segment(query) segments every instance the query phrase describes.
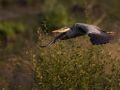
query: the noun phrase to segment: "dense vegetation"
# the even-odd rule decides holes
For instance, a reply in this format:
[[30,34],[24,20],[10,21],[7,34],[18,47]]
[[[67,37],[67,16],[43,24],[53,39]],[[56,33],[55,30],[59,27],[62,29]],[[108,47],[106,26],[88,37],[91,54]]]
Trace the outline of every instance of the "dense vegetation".
[[[100,26],[103,30],[108,31],[114,31],[120,34],[120,14],[119,10],[120,6],[119,7],[120,0],[100,0],[102,1],[96,0],[37,0],[0,0],[0,60],[0,90],[119,90],[120,88],[120,41],[119,36],[109,44],[103,45],[94,46],[89,42],[89,38],[86,36],[64,41],[58,42],[54,45],[47,48],[40,48],[39,46],[46,43],[54,36],[51,32],[52,30],[67,26],[70,26],[77,22],[81,22],[85,23],[94,24]],[[9,9],[11,13],[18,13],[16,14],[9,14]],[[9,15],[4,15],[5,12]]]

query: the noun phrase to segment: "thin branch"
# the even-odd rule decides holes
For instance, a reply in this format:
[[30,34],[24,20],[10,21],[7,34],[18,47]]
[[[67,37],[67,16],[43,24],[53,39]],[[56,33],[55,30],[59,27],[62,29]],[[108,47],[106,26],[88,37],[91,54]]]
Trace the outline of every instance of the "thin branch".
[[105,12],[98,20],[93,23],[93,25],[97,25],[96,26],[100,24],[105,18],[107,16]]

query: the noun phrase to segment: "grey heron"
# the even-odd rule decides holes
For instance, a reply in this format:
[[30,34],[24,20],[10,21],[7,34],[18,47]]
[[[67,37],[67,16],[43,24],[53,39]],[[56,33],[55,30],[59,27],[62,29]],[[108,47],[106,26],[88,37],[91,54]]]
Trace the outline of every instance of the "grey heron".
[[88,35],[88,37],[89,37],[92,44],[95,45],[99,45],[109,43],[110,39],[111,40],[113,34],[114,36],[115,32],[107,32],[103,31],[97,26],[89,24],[79,23],[75,23],[72,27],[68,28],[63,28],[53,31],[53,33],[59,33],[59,35],[58,35],[51,40],[47,45],[43,46],[40,47],[45,47],[49,46],[54,43],[58,41],[59,40],[64,40],[77,37],[79,36]]

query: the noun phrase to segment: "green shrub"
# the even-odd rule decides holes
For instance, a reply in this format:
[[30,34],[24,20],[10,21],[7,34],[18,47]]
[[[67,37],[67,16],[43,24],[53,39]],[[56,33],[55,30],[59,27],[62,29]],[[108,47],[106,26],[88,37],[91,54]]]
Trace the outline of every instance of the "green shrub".
[[6,37],[9,37],[7,38],[12,37],[15,35],[17,34],[15,33],[19,33],[24,31],[25,30],[25,26],[21,23],[9,22],[1,22],[0,25],[0,30],[1,34],[4,33]]
[[46,32],[49,32],[57,28],[63,27],[67,25],[68,23],[67,11],[63,5],[56,5],[56,7],[49,11],[44,12],[44,13],[39,15],[39,20],[40,26],[42,29],[43,30]]
[[[70,41],[72,40],[63,41],[59,42],[54,45],[53,45],[50,47],[42,49],[37,47],[40,43],[41,45],[41,41],[39,41],[37,45],[36,44],[37,49],[32,50],[34,51],[35,50],[35,53],[33,53],[32,62],[34,66],[35,70],[35,75],[34,80],[35,78],[34,88],[33,90],[58,90],[107,90],[113,89],[117,90],[119,87],[120,86],[116,83],[120,82],[118,78],[120,73],[118,72],[117,74],[117,69],[116,65],[114,65],[113,61],[117,60],[118,59],[113,59],[111,55],[104,50],[105,47],[103,46],[93,46],[88,43],[88,39],[86,37],[82,37],[77,39]],[[112,65],[115,67],[111,67],[107,68],[107,69],[111,71],[108,73],[110,74],[106,74],[107,70],[106,69],[106,66],[109,66],[109,63],[107,62],[111,62],[110,65]],[[44,41],[44,35],[42,36],[40,36],[41,40]],[[117,78],[113,78],[113,76],[117,76]],[[110,70],[113,69],[114,69],[114,72]]]

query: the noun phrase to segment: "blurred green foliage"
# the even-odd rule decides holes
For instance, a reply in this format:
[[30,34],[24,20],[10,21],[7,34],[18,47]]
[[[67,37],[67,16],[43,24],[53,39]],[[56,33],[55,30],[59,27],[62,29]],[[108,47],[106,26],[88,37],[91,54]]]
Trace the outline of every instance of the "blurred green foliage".
[[55,30],[56,28],[60,28],[60,27],[68,25],[67,24],[68,19],[67,21],[68,17],[67,19],[67,12],[65,8],[61,5],[56,5],[56,8],[53,10],[48,11],[42,14],[41,14],[37,17],[39,17],[40,28],[41,27],[43,31],[44,29],[44,32],[50,32],[51,30]]
[[9,41],[14,41],[19,34],[25,32],[26,29],[24,28],[26,28],[25,25],[24,26],[22,22],[12,22],[2,21],[4,22],[0,22],[0,47],[7,47],[9,44],[10,46]]
[[6,37],[12,37],[18,33],[25,31],[25,27],[22,23],[18,22],[20,23],[10,22],[0,22],[0,32],[6,34]]

